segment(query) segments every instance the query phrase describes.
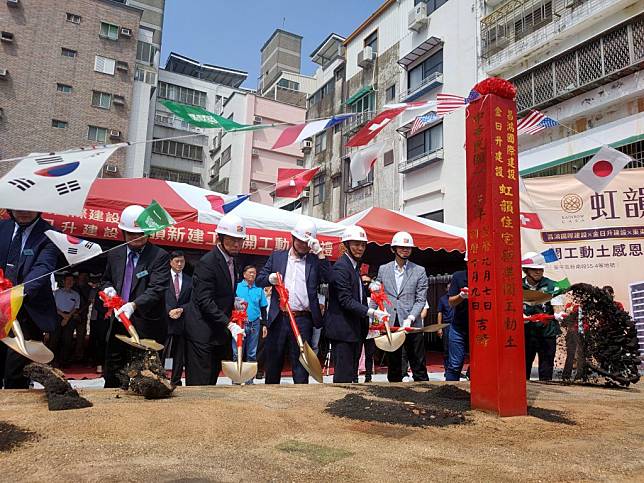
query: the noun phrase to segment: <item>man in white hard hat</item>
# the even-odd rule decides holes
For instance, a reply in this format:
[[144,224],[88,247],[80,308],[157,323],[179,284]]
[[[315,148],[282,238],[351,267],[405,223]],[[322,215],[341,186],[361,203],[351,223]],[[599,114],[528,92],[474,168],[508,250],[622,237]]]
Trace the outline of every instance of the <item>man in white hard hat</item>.
[[[317,238],[317,228],[312,219],[302,217],[291,231],[292,245],[290,249],[273,252],[260,272],[256,281],[258,288],[277,284],[277,273],[280,273],[289,294],[289,304],[303,339],[310,345],[314,327],[318,328],[322,327],[322,315],[318,300],[319,285],[327,282],[330,265]],[[280,310],[280,299],[277,291],[273,291],[266,324],[267,332],[264,348],[265,384],[279,384],[285,355],[288,354],[295,384],[308,383],[310,377],[299,360],[299,349],[291,328],[288,314]]]
[[117,316],[122,312],[130,319],[141,338],[153,339],[161,344],[165,343],[167,328],[165,316],[165,292],[171,282],[168,271],[169,257],[166,251],[148,242],[148,238],[136,221],[145,209],[139,205],[130,205],[122,211],[118,226],[127,244],[108,253],[106,266],[101,285],[105,293],[109,296],[119,295],[126,302],[111,318],[109,327],[104,371],[105,387],[110,388],[126,386],[129,379],[123,371],[127,363],[130,349],[126,344],[115,337],[116,334],[129,335]]
[[185,336],[186,340],[185,351],[186,385],[216,385],[222,359],[231,359],[231,336],[236,339],[237,334],[244,334],[244,330],[230,320],[234,304],[238,273],[235,261],[240,252],[246,237],[246,229],[244,221],[235,213],[228,213],[222,217],[216,228],[217,242],[210,252],[203,256],[197,265],[193,274],[193,286],[191,300],[185,322]]
[[[428,279],[424,268],[410,261],[409,258],[415,245],[412,236],[407,232],[401,231],[394,235],[391,242],[391,250],[395,256],[394,260],[380,267],[377,278],[382,282],[385,291],[391,303],[391,316],[390,323],[394,326],[423,328],[424,322],[420,316],[427,299]],[[394,352],[388,353],[388,372],[387,376],[389,382],[402,382],[406,367],[402,368],[402,352],[404,346],[412,371],[414,381],[428,381],[426,365],[424,338],[423,334],[414,334],[410,333],[406,336],[404,345]]]
[[368,238],[363,228],[355,225],[346,228],[343,233],[342,240],[345,252],[334,265],[331,271],[329,287],[329,301],[325,324],[326,337],[331,343],[334,366],[333,383],[351,383],[358,379],[358,368],[362,345],[367,336],[369,320],[375,317],[381,320],[389,314],[385,311],[369,308],[367,304],[368,290],[362,286],[360,274],[361,261],[367,246]]
[[[539,381],[552,381],[556,348],[556,338],[561,332],[558,322],[554,319],[546,323],[536,322],[528,322],[524,324],[525,334],[526,371],[526,380],[530,379],[532,365],[536,356],[539,358],[538,369]],[[522,257],[522,269],[525,275],[523,279],[523,288],[552,294],[556,289],[554,281],[543,276],[545,265],[533,261],[540,256],[535,252],[527,252]],[[523,313],[528,316],[539,314],[545,314],[554,315],[554,311],[550,301],[543,304],[523,303]]]

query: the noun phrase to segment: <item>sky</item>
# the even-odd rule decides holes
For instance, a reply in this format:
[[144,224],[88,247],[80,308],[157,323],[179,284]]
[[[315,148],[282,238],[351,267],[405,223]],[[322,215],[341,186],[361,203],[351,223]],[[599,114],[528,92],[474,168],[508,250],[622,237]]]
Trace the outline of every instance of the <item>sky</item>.
[[248,78],[242,86],[257,89],[260,61],[260,49],[277,27],[303,36],[302,43],[302,74],[313,75],[317,66],[310,61],[309,55],[332,32],[346,37],[382,4],[383,0],[185,0],[166,0],[161,59],[161,66],[164,66],[170,52],[178,53],[203,63],[233,68],[248,72]]

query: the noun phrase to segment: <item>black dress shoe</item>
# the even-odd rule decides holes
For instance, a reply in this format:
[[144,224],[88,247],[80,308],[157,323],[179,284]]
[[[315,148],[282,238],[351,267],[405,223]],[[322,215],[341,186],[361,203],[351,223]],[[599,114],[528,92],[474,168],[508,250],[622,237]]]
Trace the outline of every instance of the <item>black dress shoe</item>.
[[264,379],[264,372],[258,372],[255,377],[257,379]]
[[365,379],[364,382],[367,383],[372,382],[372,376],[370,375],[365,375]]

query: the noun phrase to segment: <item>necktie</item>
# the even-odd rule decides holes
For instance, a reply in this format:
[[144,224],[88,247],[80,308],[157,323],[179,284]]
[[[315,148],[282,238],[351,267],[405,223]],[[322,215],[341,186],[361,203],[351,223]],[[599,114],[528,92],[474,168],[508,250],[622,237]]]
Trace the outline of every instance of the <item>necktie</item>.
[[363,299],[363,288],[361,279],[360,268],[359,264],[357,264],[355,269],[359,283],[359,289],[360,299],[360,303],[362,303]]
[[18,283],[18,271],[21,253],[22,251],[22,240],[25,229],[26,228],[19,225],[15,235],[11,242],[7,256],[6,269],[6,276],[14,285]]
[[130,251],[128,255],[127,260],[123,281],[121,292],[121,297],[125,302],[129,301],[131,287],[132,285],[132,278],[134,271],[134,259],[135,255],[136,255],[134,251]]
[[234,262],[232,258],[229,258],[227,262],[228,267],[231,279],[233,291],[235,291],[235,285],[234,266]]
[[180,293],[179,275],[180,274],[176,273],[174,275],[174,284],[175,294],[178,301]]

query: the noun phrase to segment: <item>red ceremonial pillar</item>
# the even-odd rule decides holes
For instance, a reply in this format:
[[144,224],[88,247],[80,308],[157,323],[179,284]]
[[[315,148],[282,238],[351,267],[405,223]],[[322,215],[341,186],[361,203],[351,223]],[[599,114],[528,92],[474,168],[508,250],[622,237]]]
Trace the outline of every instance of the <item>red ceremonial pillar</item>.
[[471,390],[471,408],[493,412],[501,416],[527,415],[525,369],[525,356],[521,274],[518,167],[518,147],[516,131],[516,105],[511,84],[499,79],[487,79],[475,87],[482,97],[468,105],[466,122],[468,255],[469,323]]

